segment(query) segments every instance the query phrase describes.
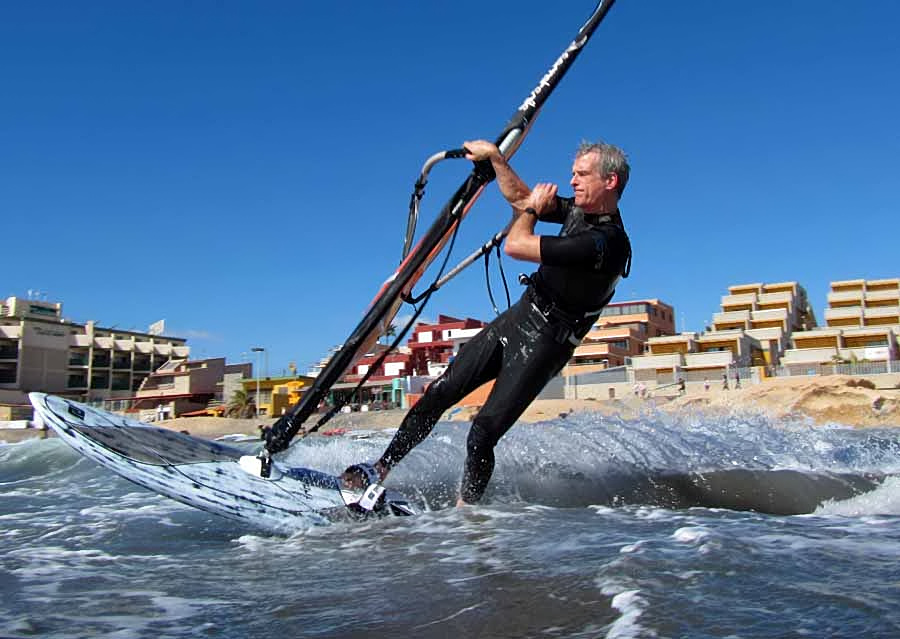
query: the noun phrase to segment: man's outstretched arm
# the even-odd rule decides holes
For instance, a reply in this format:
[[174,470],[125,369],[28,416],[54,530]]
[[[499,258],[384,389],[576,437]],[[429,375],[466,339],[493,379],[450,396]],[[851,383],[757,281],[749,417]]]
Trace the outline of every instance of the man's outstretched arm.
[[486,160],[490,161],[495,173],[498,186],[505,199],[516,209],[523,210],[529,205],[529,199],[531,195],[531,190],[528,186],[514,171],[500,152],[496,145],[486,140],[465,141],[464,148],[469,152],[465,157],[474,162]]

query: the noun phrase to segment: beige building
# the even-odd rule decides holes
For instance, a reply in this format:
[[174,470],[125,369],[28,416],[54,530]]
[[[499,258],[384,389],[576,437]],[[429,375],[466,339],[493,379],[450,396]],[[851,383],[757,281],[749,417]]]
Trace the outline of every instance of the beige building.
[[756,376],[778,363],[790,345],[790,336],[796,332],[816,327],[815,315],[809,303],[805,289],[796,282],[734,284],[721,299],[720,311],[714,314],[710,325],[701,334],[690,332],[671,336],[650,338],[647,342],[648,353],[631,359],[635,382],[658,386],[673,386],[681,379],[688,385],[716,384],[725,376]]
[[94,321],[81,324],[63,319],[61,303],[11,297],[0,303],[0,403],[16,404],[27,403],[27,392],[40,391],[65,396],[81,401],[98,402],[112,398],[132,396],[150,374],[172,359],[186,359],[190,352],[185,339],[164,336],[150,331],[145,333],[98,326]]
[[647,354],[631,358],[632,381],[651,390],[659,387],[676,389],[682,380],[687,388],[721,386],[724,377],[733,385],[736,378],[749,379],[762,377],[775,366],[790,346],[790,337],[794,332],[816,327],[816,319],[804,288],[795,282],[739,284],[728,287],[728,293],[722,296],[719,310],[702,333],[690,332],[647,339]]
[[224,411],[224,405],[229,399],[224,393],[226,388],[239,388],[240,381],[252,375],[251,363],[227,364],[224,358],[211,358],[202,360],[171,359],[146,377],[138,390],[129,397],[119,397],[105,400],[104,409],[127,413],[142,421],[159,421],[189,414],[216,414]]
[[648,340],[653,337],[672,335],[675,331],[675,316],[673,307],[658,299],[644,299],[611,303],[605,307],[591,329],[574,352],[572,358],[563,373],[567,375],[580,375],[601,370],[625,365],[628,360],[645,352]]
[[752,383],[770,375],[827,374],[838,373],[868,375],[898,372],[900,355],[900,279],[860,280],[832,281],[825,315],[827,326],[819,328],[805,290],[797,282],[759,283],[730,286],[721,300],[720,309],[703,332],[651,337],[647,341],[645,354],[632,357],[624,375],[606,380],[601,372],[586,376],[587,383],[574,379],[580,388],[566,390],[567,396],[620,397],[630,389],[644,389],[648,392],[678,393],[682,379],[688,392],[722,387],[724,377],[729,388],[733,388],[737,378]]
[[805,289],[796,282],[764,283],[730,286],[728,295],[721,298],[721,311],[713,316],[711,333],[733,330],[739,330],[758,341],[767,365],[776,365],[784,351],[790,346],[790,337],[794,332],[814,329],[817,325],[815,315],[808,299]]
[[825,318],[827,326],[819,329],[793,333],[791,345],[780,362],[786,374],[819,374],[831,372],[847,364],[866,365],[872,373],[897,371],[896,361],[900,355],[898,340],[900,333],[900,278],[870,280],[858,279],[831,282]]

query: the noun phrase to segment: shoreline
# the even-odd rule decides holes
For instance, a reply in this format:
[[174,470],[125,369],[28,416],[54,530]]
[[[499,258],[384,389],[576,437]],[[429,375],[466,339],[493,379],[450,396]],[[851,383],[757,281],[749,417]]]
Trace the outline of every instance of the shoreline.
[[[857,378],[846,376],[827,376],[823,377],[777,379],[741,389],[713,390],[680,396],[645,400],[633,397],[614,400],[580,399],[536,399],[517,421],[533,423],[586,413],[634,419],[647,411],[706,413],[713,416],[738,412],[764,413],[775,419],[807,418],[817,425],[835,423],[858,428],[900,427],[900,388],[874,389],[861,384]],[[246,419],[211,417],[182,417],[158,423],[162,427],[187,432],[194,436],[212,440],[231,435],[258,437],[260,424],[271,425],[276,419]],[[321,436],[334,436],[347,433],[398,428],[407,411],[402,408],[380,411],[339,413],[317,433]],[[0,442],[16,443],[29,439],[55,437],[53,433],[34,428],[24,429],[0,429]],[[478,411],[478,406],[457,406],[445,413],[440,421],[470,421]]]

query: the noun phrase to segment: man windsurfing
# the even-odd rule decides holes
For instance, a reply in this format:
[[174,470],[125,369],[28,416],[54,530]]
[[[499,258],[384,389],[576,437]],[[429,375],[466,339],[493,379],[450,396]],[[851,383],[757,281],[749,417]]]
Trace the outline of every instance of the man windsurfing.
[[[541,265],[533,275],[524,278],[527,288],[520,299],[463,346],[445,372],[429,386],[421,399],[409,410],[393,440],[374,465],[358,464],[347,469],[340,478],[347,488],[362,488],[381,483],[393,467],[426,438],[444,412],[482,384],[494,380],[493,388],[470,426],[458,505],[480,502],[494,470],[494,447],[549,381],[560,371],[613,295],[619,277],[628,277],[632,249],[617,205],[631,173],[626,156],[620,148],[604,143],[583,143],[576,151],[571,180],[574,197],[559,197],[555,183],[540,183],[531,188],[519,177],[494,143],[479,140],[465,143],[468,160],[491,163],[500,191],[513,208],[513,219],[503,249],[512,258]],[[558,235],[537,235],[534,228],[537,220],[562,225]]]

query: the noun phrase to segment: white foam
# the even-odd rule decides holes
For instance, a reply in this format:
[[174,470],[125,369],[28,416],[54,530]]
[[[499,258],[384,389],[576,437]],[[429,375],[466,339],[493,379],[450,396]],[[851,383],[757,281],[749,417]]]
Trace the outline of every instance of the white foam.
[[629,554],[639,552],[647,542],[644,540],[640,540],[632,544],[628,544],[620,548],[619,553],[622,554]]
[[[640,594],[640,590],[634,589],[618,592],[612,597],[611,606],[621,613],[620,617],[607,627],[606,639],[631,639],[641,637],[656,637],[656,633],[651,630],[640,625],[639,620],[647,606],[647,601]],[[612,587],[603,587],[604,594],[610,595],[615,591]]]
[[869,515],[900,515],[900,477],[888,477],[879,487],[872,491],[843,501],[827,501],[816,510],[814,514],[819,515],[835,515],[851,517],[859,517]]
[[672,534],[672,538],[683,543],[696,543],[705,541],[710,537],[710,533],[707,529],[700,527],[683,527],[678,529]]

